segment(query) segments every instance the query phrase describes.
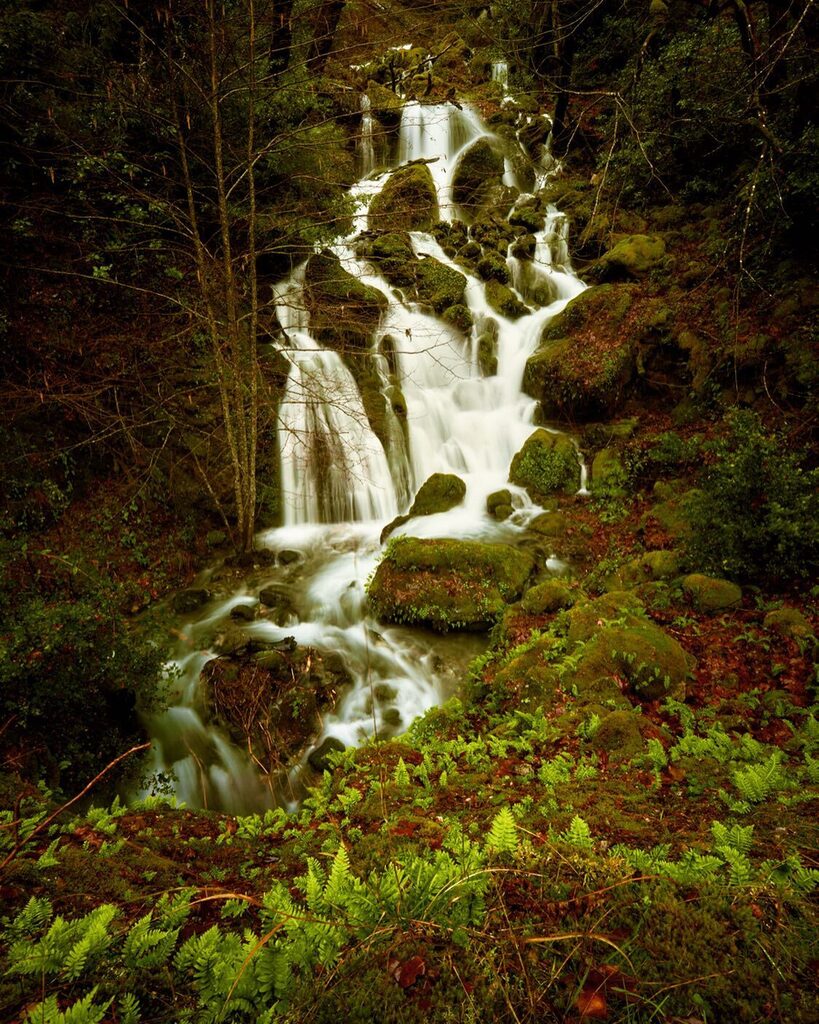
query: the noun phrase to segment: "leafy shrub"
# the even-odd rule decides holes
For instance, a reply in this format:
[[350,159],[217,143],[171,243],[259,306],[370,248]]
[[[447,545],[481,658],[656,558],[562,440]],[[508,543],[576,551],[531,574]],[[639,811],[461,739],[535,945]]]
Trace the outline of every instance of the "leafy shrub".
[[697,567],[738,580],[771,579],[783,582],[815,575],[819,567],[819,470],[805,470],[801,453],[787,451],[782,437],[765,431],[758,416],[743,410],[730,416],[727,436],[709,444],[714,459],[703,471],[699,482],[700,492],[692,497],[690,506],[692,533],[688,550]]

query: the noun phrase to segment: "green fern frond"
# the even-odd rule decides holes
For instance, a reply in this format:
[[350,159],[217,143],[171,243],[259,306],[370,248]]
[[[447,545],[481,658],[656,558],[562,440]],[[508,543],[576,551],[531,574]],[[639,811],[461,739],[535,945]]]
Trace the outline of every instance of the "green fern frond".
[[516,852],[518,844],[517,827],[514,816],[508,807],[503,807],[494,818],[491,828],[486,840],[486,848],[490,851],[501,854],[508,854],[512,855]]
[[572,820],[568,829],[561,833],[559,837],[562,840],[578,848],[588,850],[592,849],[593,841],[590,828],[586,821],[576,814]]

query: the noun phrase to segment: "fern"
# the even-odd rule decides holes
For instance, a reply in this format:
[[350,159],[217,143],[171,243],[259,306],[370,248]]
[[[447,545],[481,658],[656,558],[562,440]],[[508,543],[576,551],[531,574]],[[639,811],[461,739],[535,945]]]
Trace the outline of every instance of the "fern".
[[713,821],[711,828],[716,851],[721,852],[727,848],[733,849],[744,855],[749,853],[753,844],[753,825],[743,827],[737,824],[728,827],[717,821]]
[[402,789],[408,789],[411,783],[409,773],[406,764],[401,756],[394,771],[393,780],[396,786]]
[[751,803],[758,803],[762,802],[775,792],[784,788],[787,780],[781,764],[783,757],[781,751],[776,751],[761,765],[752,765],[745,769],[735,770],[733,774],[733,780],[742,800]]
[[661,742],[655,738],[649,738],[647,745],[647,750],[646,755],[651,765],[657,772],[668,766],[668,758],[665,750]]
[[141,1013],[139,1001],[135,995],[129,992],[119,998],[119,1014],[120,1024],[139,1024],[141,1017]]
[[514,816],[508,807],[503,807],[494,818],[491,828],[486,840],[486,848],[493,853],[514,855],[517,850],[518,843],[517,828]]
[[538,772],[538,778],[543,785],[551,788],[561,782],[565,782],[570,779],[573,762],[571,755],[564,753],[560,753],[551,761],[544,762],[541,766]]
[[25,1019],[26,1024],[100,1024],[105,1018],[112,999],[100,1005],[94,1002],[96,995],[96,987],[85,996],[63,1011],[59,1009],[56,996],[49,997],[29,1010]]
[[179,932],[179,928],[170,930],[152,927],[153,915],[150,911],[131,928],[125,939],[122,952],[125,964],[131,971],[154,969],[166,962],[175,948]]
[[558,838],[567,843],[578,848],[586,850],[592,850],[593,842],[591,831],[589,825],[580,816],[575,815],[572,820],[568,829],[559,834]]

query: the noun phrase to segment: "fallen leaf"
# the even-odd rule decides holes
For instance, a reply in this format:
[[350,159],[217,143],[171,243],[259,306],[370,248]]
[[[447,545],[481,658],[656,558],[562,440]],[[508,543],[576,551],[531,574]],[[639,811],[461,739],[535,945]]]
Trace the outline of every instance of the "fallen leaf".
[[600,992],[590,989],[583,989],[575,1001],[575,1006],[581,1018],[588,1018],[602,1020],[608,1018],[608,1009],[606,1001],[604,997]]
[[405,989],[414,984],[419,977],[425,973],[426,969],[425,961],[419,956],[414,956],[404,963],[400,968],[397,979],[400,986]]

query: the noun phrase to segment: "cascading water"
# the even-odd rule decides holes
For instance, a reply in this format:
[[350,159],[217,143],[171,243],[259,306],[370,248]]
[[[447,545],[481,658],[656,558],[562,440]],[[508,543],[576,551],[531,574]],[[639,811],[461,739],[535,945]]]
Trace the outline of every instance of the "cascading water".
[[368,176],[373,170],[375,166],[375,152],[373,134],[373,120],[371,112],[371,101],[365,92],[361,97],[361,129],[359,143],[359,157],[362,177]]
[[[333,737],[348,745],[405,730],[414,718],[446,697],[454,685],[422,631],[384,626],[368,617],[365,584],[381,556],[380,532],[433,472],[456,473],[467,483],[463,503],[450,512],[411,519],[401,529],[410,535],[511,540],[539,510],[522,489],[507,484],[510,460],[532,431],[536,404],[520,390],[526,361],[535,350],[543,325],[585,287],[570,269],[564,216],[551,208],[536,238],[534,260],[507,259],[511,283],[532,311],[515,322],[497,314],[488,304],[483,282],[468,273],[465,298],[476,326],[494,320],[497,331],[497,374],[482,376],[475,327],[470,338],[402,298],[368,263],[355,255],[351,240],[366,227],[366,201],[382,187],[386,175],[361,181],[352,191],[359,204],[352,235],[332,248],[345,270],[384,295],[387,308],[371,340],[374,355],[385,338],[399,339],[391,360],[407,407],[406,438],[396,421],[389,457],[370,427],[355,381],[339,355],[322,347],[311,334],[303,290],[303,265],[273,291],[291,367],[281,408],[279,433],[283,526],[260,535],[258,546],[280,554],[276,564],[260,570],[237,591],[182,623],[168,684],[171,707],[153,722],[155,771],[170,775],[180,800],[239,813],[286,801],[298,793],[301,764],[279,779],[264,778],[250,757],[207,720],[199,675],[229,627],[264,645],[293,637],[296,643],[341,658],[352,681],[322,725],[314,742]],[[405,105],[400,130],[400,162],[427,159],[437,188],[442,220],[458,218],[450,184],[459,153],[476,138],[490,133],[472,110],[412,102]],[[512,490],[515,513],[501,524],[486,513],[486,495],[505,486]],[[281,587],[289,595],[286,615],[267,615],[256,596],[264,586]],[[415,256],[454,265],[429,233],[411,233]],[[259,617],[241,627],[231,623],[230,612],[240,606],[261,608]],[[479,641],[456,640],[477,654]],[[435,640],[439,652],[454,641]]]

